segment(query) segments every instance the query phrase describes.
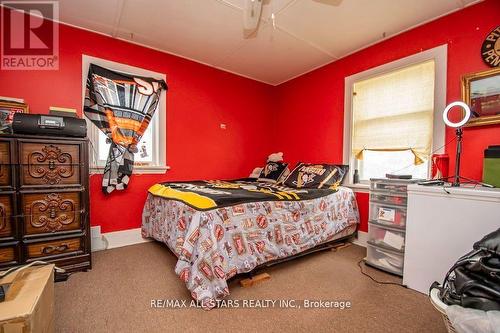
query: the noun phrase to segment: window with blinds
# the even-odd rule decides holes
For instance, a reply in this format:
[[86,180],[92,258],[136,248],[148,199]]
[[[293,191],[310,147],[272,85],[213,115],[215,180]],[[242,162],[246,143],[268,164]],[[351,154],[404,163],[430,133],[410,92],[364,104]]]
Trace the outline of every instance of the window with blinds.
[[374,77],[355,82],[353,86],[352,107],[352,143],[351,151],[360,175],[360,180],[367,180],[371,178],[384,177],[386,173],[411,174],[416,178],[427,178],[430,154],[432,149],[435,82],[435,63],[433,59],[425,62],[391,71]]

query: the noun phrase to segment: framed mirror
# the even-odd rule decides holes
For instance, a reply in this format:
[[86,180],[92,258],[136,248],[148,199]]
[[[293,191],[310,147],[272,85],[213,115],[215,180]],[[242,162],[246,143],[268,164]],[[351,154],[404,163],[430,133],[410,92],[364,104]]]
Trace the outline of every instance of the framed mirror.
[[466,75],[462,77],[462,98],[464,102],[470,106],[472,112],[472,116],[469,122],[464,126],[478,126],[485,125],[500,124],[500,68],[495,68],[490,70]]

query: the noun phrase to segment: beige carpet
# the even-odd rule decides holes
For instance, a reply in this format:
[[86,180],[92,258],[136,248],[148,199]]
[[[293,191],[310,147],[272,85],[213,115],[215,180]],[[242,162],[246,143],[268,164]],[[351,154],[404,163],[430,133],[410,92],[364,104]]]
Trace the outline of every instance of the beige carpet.
[[[299,332],[304,331],[327,332],[446,332],[441,318],[423,294],[397,286],[377,284],[361,274],[356,262],[365,256],[365,249],[354,245],[336,252],[326,251],[276,266],[268,270],[273,278],[251,288],[241,288],[236,281],[230,284],[231,298],[242,302],[246,299],[270,300],[294,299],[301,303],[303,299],[346,300],[353,302],[351,309],[292,309],[278,308],[256,309],[216,309],[209,311],[194,308],[180,309],[151,308],[151,299],[178,299],[190,301],[190,296],[183,284],[174,274],[175,258],[166,247],[158,243],[147,243],[94,253],[94,267],[90,272],[73,274],[68,281],[56,284],[56,328],[58,332],[266,332]],[[379,280],[400,281],[396,278],[368,267],[366,271]]]

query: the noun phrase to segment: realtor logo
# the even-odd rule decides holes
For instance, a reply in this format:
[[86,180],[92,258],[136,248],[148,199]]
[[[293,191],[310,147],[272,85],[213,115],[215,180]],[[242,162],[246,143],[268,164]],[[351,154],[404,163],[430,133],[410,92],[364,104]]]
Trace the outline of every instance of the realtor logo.
[[57,22],[59,18],[59,5],[57,1],[1,1],[1,63],[0,68],[4,70],[59,70],[59,34]]

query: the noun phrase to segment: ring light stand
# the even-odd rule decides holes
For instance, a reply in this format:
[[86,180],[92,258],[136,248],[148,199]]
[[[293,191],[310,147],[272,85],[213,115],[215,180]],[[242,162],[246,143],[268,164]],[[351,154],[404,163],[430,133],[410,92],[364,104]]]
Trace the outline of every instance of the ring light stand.
[[[467,178],[467,177],[460,176],[460,165],[462,149],[463,133],[463,127],[469,120],[471,116],[471,111],[468,105],[463,102],[458,101],[449,104],[443,112],[443,120],[446,125],[453,128],[457,128],[455,132],[457,141],[456,153],[455,168],[455,172],[454,176],[444,178],[440,179],[443,180],[453,179],[451,186],[454,187],[460,187],[460,180],[463,179],[470,183],[470,182],[478,184],[487,187],[493,187],[493,186]],[[451,122],[448,115],[450,110],[455,107],[462,107],[465,112],[463,119],[458,122]]]

